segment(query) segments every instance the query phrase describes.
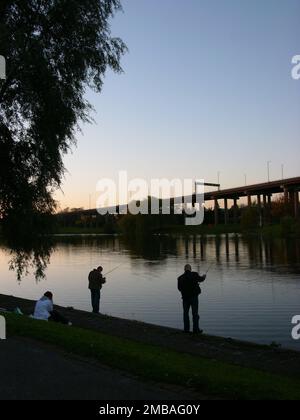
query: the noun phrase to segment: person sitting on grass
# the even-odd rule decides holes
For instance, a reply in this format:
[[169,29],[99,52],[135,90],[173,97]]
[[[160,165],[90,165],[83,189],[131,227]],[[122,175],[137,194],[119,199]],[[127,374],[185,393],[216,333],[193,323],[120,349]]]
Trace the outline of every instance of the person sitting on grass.
[[60,323],[71,326],[73,324],[72,323],[58,312],[59,311],[54,310],[53,303],[53,296],[52,292],[47,291],[44,295],[36,304],[35,307],[33,318],[39,320],[50,321]]

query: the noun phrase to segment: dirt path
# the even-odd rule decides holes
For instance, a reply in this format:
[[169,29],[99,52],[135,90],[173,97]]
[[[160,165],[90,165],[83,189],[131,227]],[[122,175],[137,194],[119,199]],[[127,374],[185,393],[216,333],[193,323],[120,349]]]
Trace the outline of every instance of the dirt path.
[[[255,368],[275,373],[282,374],[299,378],[300,372],[300,352],[278,349],[274,349],[268,346],[262,346],[230,339],[204,335],[199,337],[191,335],[184,334],[179,330],[111,317],[96,315],[87,312],[76,310],[71,310],[60,307],[55,307],[73,322],[74,326],[94,330],[115,336],[126,338],[145,343],[156,345],[180,352],[187,353],[221,361],[225,361],[242,366]],[[14,309],[17,306],[21,308],[25,314],[29,314],[33,312],[34,302],[9,296],[0,295],[0,308]]]

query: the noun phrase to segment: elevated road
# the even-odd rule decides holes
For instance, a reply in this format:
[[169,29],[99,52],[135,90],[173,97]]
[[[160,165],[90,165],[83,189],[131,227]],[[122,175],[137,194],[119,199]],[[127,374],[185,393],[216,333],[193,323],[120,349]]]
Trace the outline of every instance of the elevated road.
[[[247,197],[247,202],[249,207],[253,204],[254,199],[261,211],[264,218],[269,212],[272,200],[272,195],[281,193],[284,194],[285,202],[293,206],[294,215],[297,219],[299,216],[299,201],[300,177],[295,177],[286,179],[237,187],[226,189],[220,189],[204,193],[204,201],[214,201],[215,224],[219,224],[219,217],[220,201],[223,201],[223,205],[225,216],[225,225],[229,220],[229,200],[233,200],[234,218],[236,223],[237,221],[238,200]],[[171,208],[174,208],[174,203],[180,201],[187,203],[195,203],[196,199],[196,194],[190,196],[161,200],[169,202]],[[96,208],[89,210],[82,210],[64,214],[67,216],[71,215],[76,216],[80,215],[87,216],[96,216],[98,213]],[[123,214],[128,210],[128,204],[124,204],[116,207],[109,207],[102,210],[112,213]],[[212,186],[217,184],[204,184]]]

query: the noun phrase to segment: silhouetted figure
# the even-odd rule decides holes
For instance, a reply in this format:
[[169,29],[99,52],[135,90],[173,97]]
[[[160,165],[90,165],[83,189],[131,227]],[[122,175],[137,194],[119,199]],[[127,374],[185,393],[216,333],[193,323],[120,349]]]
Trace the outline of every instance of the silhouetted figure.
[[198,298],[201,293],[199,283],[204,282],[206,278],[206,275],[202,276],[195,272],[193,272],[191,267],[189,264],[185,266],[185,273],[178,278],[178,290],[181,292],[183,301],[184,321],[184,331],[189,334],[190,330],[190,321],[189,316],[190,308],[192,308],[193,322],[193,333],[202,333],[203,331],[199,329],[199,305]]
[[100,303],[101,291],[102,287],[106,282],[106,280],[102,275],[103,268],[101,266],[96,269],[92,270],[89,274],[88,281],[89,279],[89,288],[91,292],[91,300],[93,311],[93,313],[97,313],[98,314],[100,310]]
[[67,325],[73,325],[66,318],[53,308],[53,294],[50,292],[46,292],[42,298],[36,303],[33,317],[38,320],[52,321],[54,322],[61,323]]

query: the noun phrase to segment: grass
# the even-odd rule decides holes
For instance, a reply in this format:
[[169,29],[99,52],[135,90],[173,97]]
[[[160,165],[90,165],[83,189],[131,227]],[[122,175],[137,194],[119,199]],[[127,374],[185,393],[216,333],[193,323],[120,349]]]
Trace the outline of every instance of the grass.
[[300,382],[294,379],[271,374],[262,371],[236,366],[221,362],[172,351],[158,347],[83,329],[38,321],[32,319],[11,314],[5,314],[7,322],[7,330],[10,335],[27,337],[57,346],[70,353],[86,357],[94,358],[107,365],[139,376],[145,379],[159,382],[175,384],[195,389],[203,395],[231,399],[262,400],[296,400],[300,399]]

